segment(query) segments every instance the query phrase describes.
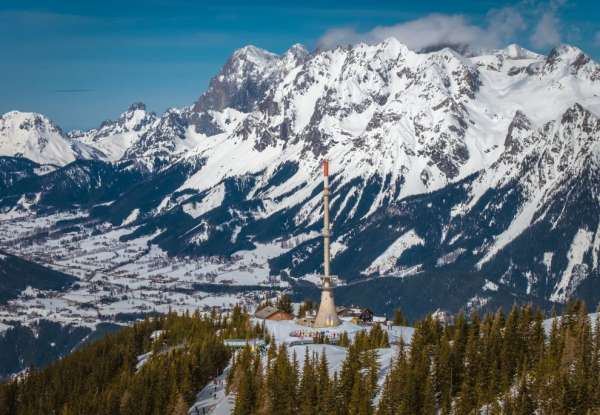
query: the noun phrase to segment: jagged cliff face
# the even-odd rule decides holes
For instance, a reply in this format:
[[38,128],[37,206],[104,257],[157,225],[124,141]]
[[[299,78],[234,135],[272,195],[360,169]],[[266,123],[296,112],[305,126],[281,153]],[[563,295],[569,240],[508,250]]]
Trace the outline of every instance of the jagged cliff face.
[[194,112],[221,111],[227,108],[232,108],[242,112],[251,112],[257,109],[259,104],[265,97],[266,93],[292,69],[304,63],[309,57],[308,51],[301,45],[293,45],[284,55],[280,56],[252,46],[248,46],[238,50],[234,53],[217,76],[211,80],[208,90],[203,94],[193,108]]
[[[152,244],[173,255],[200,257],[228,257],[270,243],[286,247],[269,253],[269,273],[304,277],[321,271],[319,163],[324,156],[332,161],[333,265],[336,273],[347,280],[382,275],[415,278],[433,273],[467,273],[481,286],[463,301],[477,307],[501,294],[562,302],[575,293],[597,302],[600,294],[590,283],[598,275],[599,221],[598,178],[600,93],[600,66],[577,48],[563,45],[544,57],[514,45],[469,58],[448,49],[417,54],[393,39],[374,45],[360,45],[310,53],[298,44],[280,56],[250,46],[235,52],[198,101],[188,108],[170,110],[160,116],[147,112],[143,105],[134,105],[115,122],[105,122],[99,129],[71,134],[40,132],[37,137],[58,137],[69,145],[95,149],[94,158],[81,151],[55,164],[63,165],[76,158],[93,158],[99,160],[76,171],[94,177],[77,206],[85,210],[92,187],[96,203],[111,202],[108,208],[91,210],[90,219],[131,227],[132,238],[153,234]],[[23,173],[8,174],[1,206],[8,210],[16,199],[29,195],[27,209],[46,208],[58,199],[43,197],[49,186],[47,177],[32,175],[30,166],[20,166],[29,178],[26,187],[14,178]],[[0,128],[0,140],[11,141],[11,135]],[[57,181],[68,166],[52,173]],[[22,155],[44,165],[49,160]],[[106,191],[110,182],[119,192]],[[37,155],[51,154],[39,148]]]

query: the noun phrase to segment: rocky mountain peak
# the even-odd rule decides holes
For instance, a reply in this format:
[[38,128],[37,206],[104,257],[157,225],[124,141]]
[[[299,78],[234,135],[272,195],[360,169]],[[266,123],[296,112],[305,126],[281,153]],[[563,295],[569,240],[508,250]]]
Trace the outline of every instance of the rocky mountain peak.
[[95,157],[92,149],[73,143],[54,122],[42,114],[26,112],[12,111],[0,117],[0,155],[24,157],[40,164],[64,165],[80,157]]
[[521,110],[517,110],[514,117],[509,126],[507,135],[505,139],[505,151],[513,155],[522,150],[524,144],[523,141],[525,137],[529,134],[532,129],[532,122]]
[[61,128],[51,120],[42,114],[31,112],[12,111],[0,116],[1,129],[9,128],[9,126],[15,127],[16,125],[20,130],[27,131],[36,131],[39,133],[56,133],[60,135],[64,135]]
[[560,122],[560,127],[562,136],[563,146],[567,146],[573,148],[573,153],[589,154],[593,154],[596,159],[600,158],[600,119],[590,111],[578,103],[576,103],[566,110],[562,116]]
[[247,45],[235,51],[229,60],[228,64],[234,65],[242,65],[247,63],[262,67],[266,66],[270,63],[278,59],[278,55],[264,49],[251,45]]
[[250,112],[254,110],[257,104],[264,96],[270,85],[270,80],[278,68],[279,56],[251,45],[235,51],[218,74],[210,81],[208,89],[198,100],[194,106],[192,111],[199,112],[211,110],[219,111],[229,107],[244,112]]
[[129,107],[127,111],[130,112],[132,112],[138,110],[146,111],[146,105],[142,102],[133,102]]
[[545,60],[543,72],[547,73],[554,72],[561,72],[567,74],[577,74],[583,69],[588,69],[583,71],[594,80],[600,79],[600,70],[597,64],[586,54],[580,49],[574,46],[568,45],[562,45],[552,49]]
[[130,105],[127,111],[121,114],[117,123],[123,128],[127,130],[139,131],[157,119],[156,115],[154,113],[146,111],[146,104],[139,102]]
[[565,111],[561,119],[561,124],[566,125],[564,124],[574,123],[582,119],[586,119],[592,114],[579,103],[575,103]]
[[553,48],[549,53],[545,61],[550,64],[560,61],[565,61],[570,62],[576,59],[579,55],[583,54],[582,50],[575,46],[570,45],[566,44],[562,44]]
[[291,46],[282,56],[282,58],[287,65],[292,65],[294,66],[302,64],[310,57],[310,53],[303,44],[298,43]]

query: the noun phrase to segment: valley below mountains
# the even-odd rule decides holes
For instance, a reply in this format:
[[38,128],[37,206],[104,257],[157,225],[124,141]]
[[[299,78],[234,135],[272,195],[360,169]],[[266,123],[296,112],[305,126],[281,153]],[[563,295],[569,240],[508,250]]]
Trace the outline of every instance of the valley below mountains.
[[[549,310],[576,296],[595,308],[600,298],[600,65],[575,46],[559,46],[545,57],[515,45],[465,56],[447,48],[420,54],[392,39],[383,42],[311,52],[296,44],[280,56],[250,45],[234,52],[195,104],[156,115],[136,102],[115,121],[105,121],[95,130],[66,132],[43,114],[10,112],[0,118],[0,246],[0,263],[25,264],[32,281],[24,286],[0,291],[0,328],[44,319],[93,329],[101,322],[122,322],[136,315],[255,302],[264,290],[291,290],[299,300],[314,295],[322,268],[321,161],[328,157],[331,167],[332,271],[338,276],[337,301],[342,304],[360,303],[384,314],[399,306],[412,319],[437,310],[490,309],[529,301]],[[68,282],[62,287],[48,287],[42,275],[58,271]]]

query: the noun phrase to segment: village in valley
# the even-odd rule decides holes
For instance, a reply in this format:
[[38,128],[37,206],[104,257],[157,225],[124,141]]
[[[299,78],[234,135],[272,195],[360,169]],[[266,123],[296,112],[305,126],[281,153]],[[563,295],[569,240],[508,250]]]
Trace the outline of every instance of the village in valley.
[[54,228],[59,223],[80,218],[80,212],[50,214],[30,219],[27,212],[0,214],[0,244],[6,252],[19,254],[21,258],[76,277],[79,281],[64,290],[42,290],[29,287],[0,307],[0,332],[15,322],[28,326],[43,318],[63,324],[94,328],[101,322],[122,323],[149,314],[167,312],[171,310],[180,312],[200,310],[206,312],[215,309],[220,312],[226,312],[236,303],[252,308],[270,292],[288,287],[279,277],[269,275],[267,261],[271,254],[281,249],[277,244],[262,246],[253,251],[241,252],[229,258],[217,257],[199,258],[169,256],[157,246],[148,243],[153,236],[149,235],[124,243],[119,238],[133,230],[125,226],[115,228],[102,224],[75,232],[60,232],[48,235],[45,230]]

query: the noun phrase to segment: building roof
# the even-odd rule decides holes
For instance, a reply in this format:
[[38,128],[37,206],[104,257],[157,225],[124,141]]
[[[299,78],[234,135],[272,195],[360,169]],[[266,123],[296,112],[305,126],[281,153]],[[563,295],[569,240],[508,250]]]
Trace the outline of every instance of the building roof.
[[267,306],[255,312],[255,317],[261,319],[266,319],[279,311],[276,307],[271,306]]

